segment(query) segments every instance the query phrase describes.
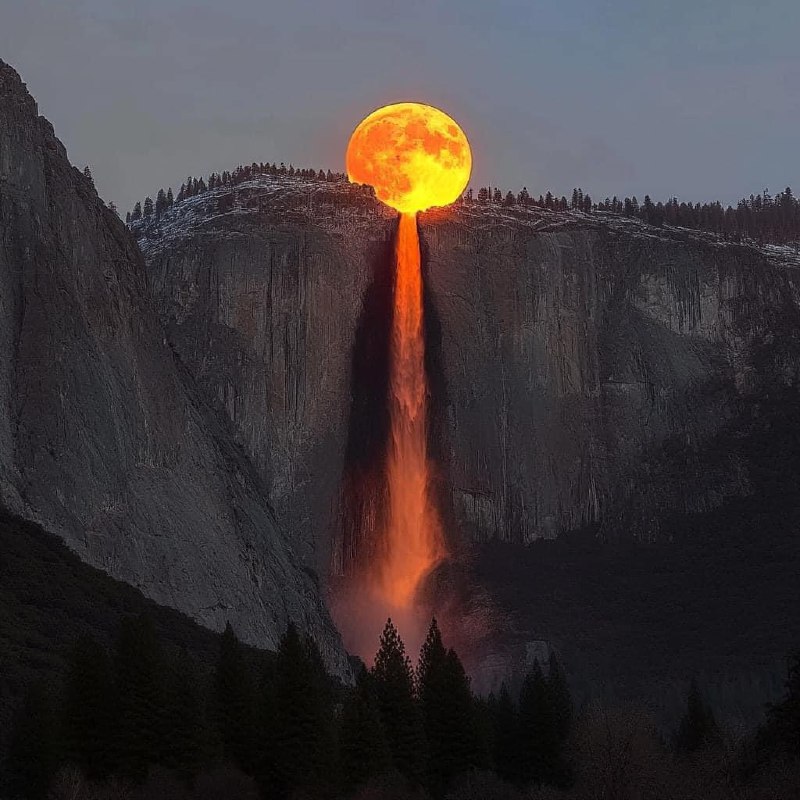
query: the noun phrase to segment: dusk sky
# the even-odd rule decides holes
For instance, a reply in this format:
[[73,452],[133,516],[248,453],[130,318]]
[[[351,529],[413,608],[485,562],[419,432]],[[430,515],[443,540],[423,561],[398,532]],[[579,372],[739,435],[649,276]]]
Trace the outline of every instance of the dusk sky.
[[18,69],[77,165],[91,164],[100,195],[127,211],[134,201],[171,184],[177,190],[186,174],[205,175],[256,160],[342,170],[347,137],[357,122],[377,106],[400,100],[418,100],[440,106],[460,122],[474,146],[473,184],[567,194],[578,184],[596,200],[612,194],[730,201],[767,187],[774,193],[788,184],[800,189],[800,2],[793,0],[674,0],[660,3],[637,0],[425,0],[324,0],[198,2],[187,0],[0,0],[0,57]]

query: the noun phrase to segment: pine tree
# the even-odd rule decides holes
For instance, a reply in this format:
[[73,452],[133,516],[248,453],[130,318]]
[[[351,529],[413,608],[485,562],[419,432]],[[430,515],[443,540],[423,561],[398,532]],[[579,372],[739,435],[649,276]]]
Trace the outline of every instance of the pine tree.
[[243,649],[229,622],[222,636],[219,656],[214,678],[213,708],[216,727],[224,758],[230,760],[248,774],[253,774],[256,760],[255,750],[256,746],[255,696],[252,677]]
[[490,709],[492,721],[492,758],[496,772],[503,779],[510,782],[515,782],[521,778],[520,768],[519,747],[520,740],[519,731],[519,721],[517,709],[505,683],[503,683],[496,701],[490,704]]
[[162,187],[158,192],[155,204],[155,214],[157,218],[167,209],[168,205],[166,195]]
[[274,740],[275,762],[279,787],[287,793],[293,788],[322,786],[329,782],[334,761],[333,716],[332,700],[328,680],[319,653],[313,640],[301,638],[294,624],[290,623],[280,643],[275,666],[274,703]]
[[383,727],[386,732],[390,751],[395,768],[413,782],[422,782],[425,774],[425,754],[423,724],[415,701],[413,672],[402,641],[390,618],[381,636],[380,645],[371,674],[373,678]]
[[145,198],[143,209],[143,217],[148,218],[152,216],[154,211],[154,205],[152,200],[149,196]]
[[492,198],[493,203],[499,205],[502,203],[503,197],[501,190],[499,188],[495,188],[493,193]]
[[92,172],[89,166],[86,165],[83,171],[84,177],[90,182],[93,187],[94,183]]
[[145,777],[150,766],[162,763],[164,754],[164,667],[161,649],[152,619],[146,615],[124,618],[121,624],[114,657],[117,702],[116,761],[121,773],[138,781]]
[[174,203],[174,198],[172,188],[170,187],[167,192],[167,198],[166,196],[168,206],[171,207]]
[[557,735],[562,745],[567,741],[572,726],[573,712],[572,700],[564,671],[554,652],[551,651],[548,670],[547,683],[551,706]]
[[428,785],[435,794],[441,794],[455,777],[478,765],[478,746],[472,694],[464,669],[454,651],[445,649],[437,621],[433,619],[420,655],[418,673],[419,698],[428,752]]
[[558,782],[560,765],[559,760],[560,750],[556,719],[550,700],[549,688],[537,661],[524,680],[521,689],[519,703],[519,725],[521,760],[521,777],[525,783],[550,784]]
[[391,765],[391,757],[387,740],[381,721],[377,700],[371,676],[363,666],[357,677],[355,688],[350,694],[344,706],[339,723],[339,768],[343,788],[347,791],[353,791],[369,779],[388,772]]
[[131,217],[132,221],[140,220],[142,217],[142,208],[141,204],[138,200],[134,207]]
[[697,684],[693,679],[690,687],[687,699],[687,709],[679,725],[676,740],[677,749],[685,753],[692,753],[705,747],[714,742],[718,734],[716,723],[711,709],[704,700]]
[[116,701],[111,663],[105,648],[89,635],[78,639],[71,651],[63,693],[62,708],[62,723],[66,759],[79,767],[86,776],[92,779],[103,779],[109,775],[113,767],[113,755],[112,743],[115,730]]
[[786,691],[784,697],[780,703],[768,707],[768,721],[777,733],[779,739],[788,752],[796,755],[800,754],[800,651],[791,660],[785,685]]
[[28,800],[45,800],[48,795],[48,789],[59,764],[59,745],[55,712],[52,699],[43,685],[38,683],[29,688],[12,721],[7,763],[10,787],[14,796]]
[[165,695],[165,726],[164,739],[165,765],[187,778],[194,777],[208,755],[202,692],[199,683],[196,666],[185,648],[181,648],[174,656],[168,665]]
[[487,203],[489,199],[489,190],[485,187],[481,187],[478,192],[477,198],[479,203]]

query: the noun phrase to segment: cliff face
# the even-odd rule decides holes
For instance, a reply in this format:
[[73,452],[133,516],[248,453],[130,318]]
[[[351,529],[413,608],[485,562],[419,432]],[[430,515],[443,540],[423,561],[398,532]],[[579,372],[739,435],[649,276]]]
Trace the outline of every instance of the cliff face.
[[185,370],[177,363],[156,315],[141,254],[122,222],[100,201],[90,181],[69,165],[64,149],[14,71],[0,61],[0,410],[0,503],[60,534],[84,560],[138,587],[156,601],[180,609],[215,630],[230,621],[247,642],[274,648],[289,618],[313,630],[334,670],[346,671],[339,640],[323,606],[315,576],[301,564],[265,498],[261,478],[231,439],[228,421],[211,409]]
[[[436,316],[436,362],[442,367],[433,401],[440,430],[441,475],[447,486],[458,531],[474,539],[533,540],[596,522],[610,536],[659,539],[664,514],[704,511],[751,490],[748,454],[734,443],[744,415],[773,390],[795,386],[800,356],[796,341],[800,260],[794,250],[726,244],[685,230],[659,229],[604,215],[558,214],[541,210],[470,205],[424,214],[420,220],[431,315]],[[351,399],[351,361],[356,331],[373,274],[374,254],[392,237],[393,217],[358,187],[266,175],[235,187],[222,187],[175,205],[160,218],[134,223],[169,339],[209,400],[225,409],[238,439],[268,487],[273,504],[298,533],[305,557],[324,565],[344,464]]]

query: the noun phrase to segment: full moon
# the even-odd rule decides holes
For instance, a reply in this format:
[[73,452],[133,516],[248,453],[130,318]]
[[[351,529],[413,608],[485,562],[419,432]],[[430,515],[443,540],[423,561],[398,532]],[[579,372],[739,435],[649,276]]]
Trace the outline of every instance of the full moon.
[[471,174],[472,158],[468,140],[460,126],[449,115],[434,107],[420,103],[404,102],[381,107],[362,120],[351,135],[346,156],[346,169],[351,182],[371,185],[382,202],[404,214],[414,213],[436,206],[445,206],[455,201],[466,187]]

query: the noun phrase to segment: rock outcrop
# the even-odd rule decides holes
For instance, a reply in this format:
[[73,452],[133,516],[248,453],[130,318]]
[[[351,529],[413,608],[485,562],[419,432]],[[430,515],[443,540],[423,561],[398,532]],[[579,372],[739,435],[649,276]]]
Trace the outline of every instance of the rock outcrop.
[[[526,542],[594,523],[608,536],[655,540],[661,536],[660,520],[671,513],[702,512],[751,489],[748,456],[730,443],[742,410],[775,388],[796,386],[800,353],[797,346],[800,257],[794,249],[731,244],[688,230],[651,227],[619,217],[475,204],[426,213],[420,219],[431,308],[437,319],[438,394],[442,463],[458,531],[468,538]],[[262,176],[235,186],[223,186],[176,204],[161,216],[134,223],[168,337],[209,401],[224,408],[239,441],[267,486],[280,518],[290,521],[304,555],[319,567],[326,563],[344,463],[351,398],[351,353],[375,254],[392,237],[393,216],[359,187],[279,176]]]
[[[290,618],[315,634],[331,667],[342,675],[348,670],[339,639],[327,615],[315,575],[298,559],[288,535],[276,521],[263,486],[264,478],[232,439],[231,421],[212,409],[170,347],[152,302],[143,258],[125,225],[99,199],[91,182],[69,164],[64,149],[14,70],[0,63],[0,503],[57,533],[86,561],[138,587],[157,602],[180,609],[211,628],[219,629],[229,620],[246,641],[273,648]],[[262,454],[272,450],[266,439],[259,442]],[[286,405],[300,402],[293,393]]]

